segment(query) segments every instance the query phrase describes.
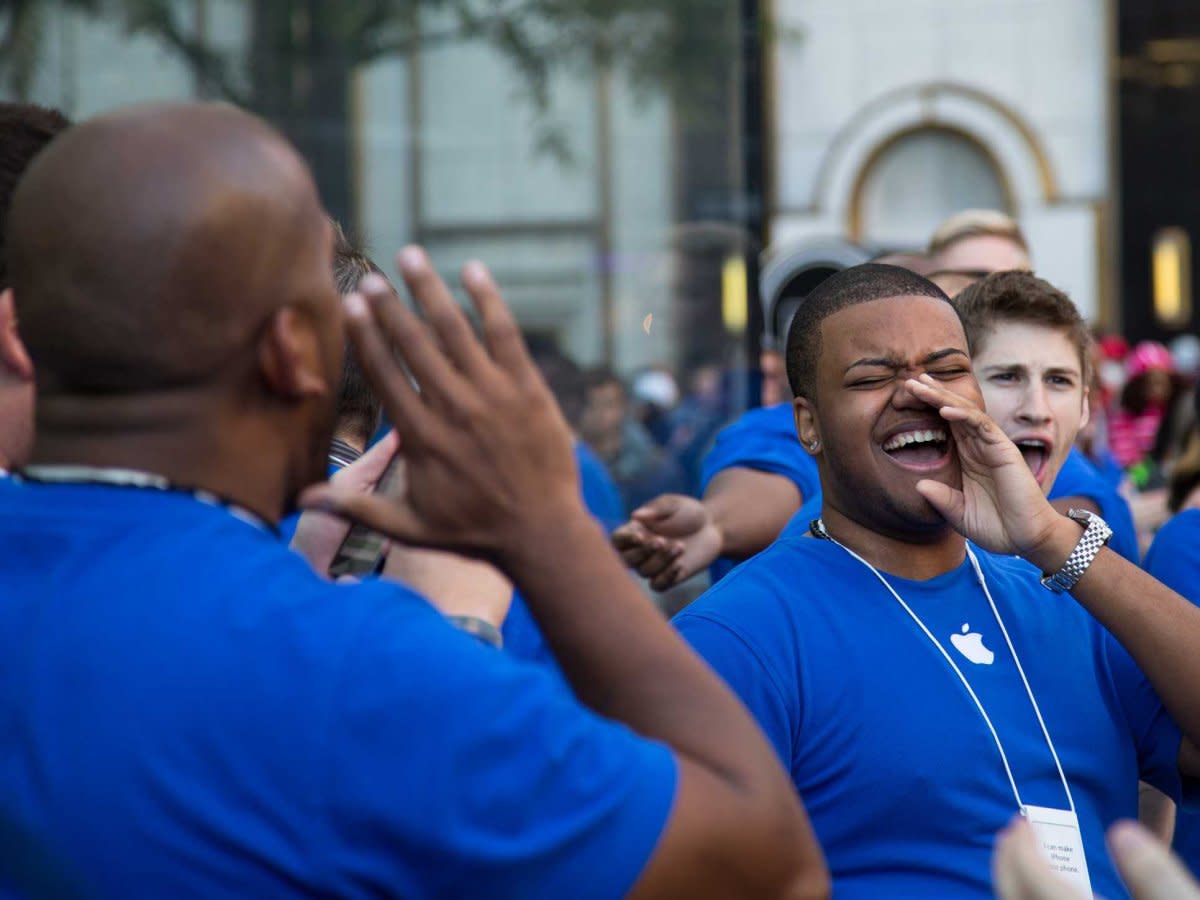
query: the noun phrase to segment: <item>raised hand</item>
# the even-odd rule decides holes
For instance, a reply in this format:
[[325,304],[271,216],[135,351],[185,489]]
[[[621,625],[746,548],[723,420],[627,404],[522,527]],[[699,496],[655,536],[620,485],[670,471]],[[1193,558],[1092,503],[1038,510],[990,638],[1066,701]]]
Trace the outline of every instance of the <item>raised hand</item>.
[[954,528],[979,546],[997,553],[1023,555],[1045,544],[1064,519],[1048,502],[1016,446],[990,417],[971,401],[941,385],[928,375],[907,381],[907,387],[920,399],[935,407],[947,423],[956,448],[962,474],[961,489],[928,479],[918,482],[917,488],[924,498],[939,511]]
[[481,340],[422,250],[409,246],[397,256],[399,272],[423,315],[423,321],[394,295],[383,278],[368,275],[345,301],[348,332],[359,360],[381,396],[386,413],[400,435],[407,467],[408,489],[403,499],[392,499],[350,491],[333,484],[310,489],[301,499],[302,505],[335,513],[407,543],[458,551],[492,560],[530,551],[530,543],[574,517],[583,515],[569,429],[527,352],[517,326],[486,269],[479,262],[466,265],[462,279],[483,324]]

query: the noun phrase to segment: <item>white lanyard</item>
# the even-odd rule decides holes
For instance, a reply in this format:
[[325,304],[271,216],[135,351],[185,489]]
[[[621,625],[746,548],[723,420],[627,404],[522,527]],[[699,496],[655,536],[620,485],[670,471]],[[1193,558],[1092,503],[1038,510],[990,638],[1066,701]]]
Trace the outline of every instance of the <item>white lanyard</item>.
[[[829,535],[819,519],[814,525],[814,533],[834,543],[872,572],[936,648],[955,673],[974,702],[994,740],[1019,809],[1024,815],[1027,808],[1021,798],[1006,754],[997,732],[981,701],[960,668],[941,643],[931,632],[920,618],[876,568],[858,554]],[[1030,701],[1063,785],[1071,814],[1076,813],[1073,797],[1058,756],[1027,678],[1004,623],[991,595],[984,575],[975,555],[968,544],[966,551],[980,585],[1007,644]]]
[[278,535],[278,530],[254,513],[211,492],[198,489],[182,488],[172,484],[166,477],[138,470],[110,467],[98,467],[82,465],[31,465],[23,468],[18,475],[22,480],[47,483],[103,485],[180,493],[207,505],[223,509],[236,518],[261,530]]

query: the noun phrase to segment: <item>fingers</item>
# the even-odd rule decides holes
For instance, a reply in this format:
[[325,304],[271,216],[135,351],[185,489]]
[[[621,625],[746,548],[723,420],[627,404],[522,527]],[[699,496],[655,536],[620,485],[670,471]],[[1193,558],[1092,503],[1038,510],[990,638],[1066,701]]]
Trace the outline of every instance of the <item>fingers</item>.
[[917,482],[916,489],[921,495],[951,526],[960,531],[965,519],[966,501],[963,492],[943,483],[927,479],[923,479]]
[[493,360],[500,366],[515,375],[530,370],[533,366],[519,328],[490,273],[482,263],[471,261],[463,268],[462,282],[471,297],[480,318],[484,340]]
[[909,379],[905,385],[916,397],[938,408],[939,415],[953,427],[957,425],[965,426],[973,435],[992,442],[1003,440],[1003,432],[986,413],[970,400],[948,389],[926,374],[922,374],[919,379]]
[[457,369],[473,379],[487,377],[489,366],[488,358],[469,321],[444,282],[432,267],[425,252],[420,247],[408,246],[397,254],[397,267],[411,295],[444,348],[446,355]]
[[366,527],[403,543],[418,545],[426,545],[427,539],[419,519],[408,506],[394,498],[390,499],[373,494],[366,494],[348,487],[328,483],[310,488],[299,497],[299,507],[327,513]]
[[645,577],[650,578],[658,575],[683,552],[683,545],[675,541],[670,541],[647,531],[639,522],[631,521],[620,527],[613,532],[611,539],[613,545],[619,552],[625,564]]
[[632,513],[632,519],[648,524],[668,518],[679,511],[681,499],[679,495],[665,494],[656,497],[644,504]]
[[683,570],[679,565],[674,565],[664,572],[652,579],[650,583],[651,588],[656,591],[666,591],[673,587],[681,581]]
[[331,481],[340,485],[344,484],[368,490],[375,486],[399,447],[399,440],[395,431],[391,430],[377,443],[351,464],[341,469],[332,476]]
[[[344,300],[347,332],[359,363],[379,394],[390,421],[409,434],[422,434],[428,426],[428,418],[419,395],[395,357],[376,313],[376,309],[384,309],[389,305],[399,307],[400,303],[392,298],[384,280],[367,276],[360,286],[362,292],[349,293]],[[420,327],[411,313],[404,309],[399,315],[400,323],[393,321],[390,337],[394,340],[401,330],[408,332]]]
[[1184,867],[1159,840],[1136,822],[1122,821],[1112,826],[1108,833],[1108,844],[1121,874],[1136,900],[1200,900],[1200,888]]

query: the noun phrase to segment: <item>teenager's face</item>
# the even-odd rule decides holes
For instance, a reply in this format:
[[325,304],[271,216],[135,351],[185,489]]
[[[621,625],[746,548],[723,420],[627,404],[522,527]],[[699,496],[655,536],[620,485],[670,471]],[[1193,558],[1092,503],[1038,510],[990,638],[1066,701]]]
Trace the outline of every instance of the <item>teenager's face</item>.
[[1002,321],[995,324],[977,348],[973,361],[975,374],[982,390],[988,413],[1018,446],[1043,490],[1048,493],[1088,414],[1087,390],[1083,380],[1082,364],[1078,349],[1064,330],[1031,323]]
[[941,299],[918,296],[904,296],[857,304],[827,317],[820,326],[822,339],[813,398],[797,398],[797,418],[806,441],[815,438],[820,442],[819,460],[825,501],[848,517],[880,533],[903,537],[922,531],[941,531],[945,521],[915,489],[922,479],[938,480],[957,488],[962,485],[959,463],[947,426],[935,409],[914,396],[904,382],[925,372],[978,405],[983,405],[971,368],[965,335],[952,305]]

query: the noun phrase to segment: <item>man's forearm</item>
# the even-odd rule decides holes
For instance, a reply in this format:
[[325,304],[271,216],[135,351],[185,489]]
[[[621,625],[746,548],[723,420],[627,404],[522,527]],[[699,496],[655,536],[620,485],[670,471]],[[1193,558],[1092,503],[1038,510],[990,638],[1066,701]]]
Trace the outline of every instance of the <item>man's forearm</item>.
[[[1194,743],[1200,742],[1200,609],[1113,551],[1106,548],[1101,550],[1071,592],[1075,599],[1097,618],[1123,645],[1141,668],[1180,727]],[[1070,553],[1082,532],[1078,525],[1065,518],[1052,547],[1029,561],[1046,572],[1057,571]]]
[[722,538],[720,555],[741,560],[762,551],[774,541],[800,507],[803,499],[792,481],[783,476],[751,469],[738,467],[724,470],[715,477],[705,492],[703,503]]

